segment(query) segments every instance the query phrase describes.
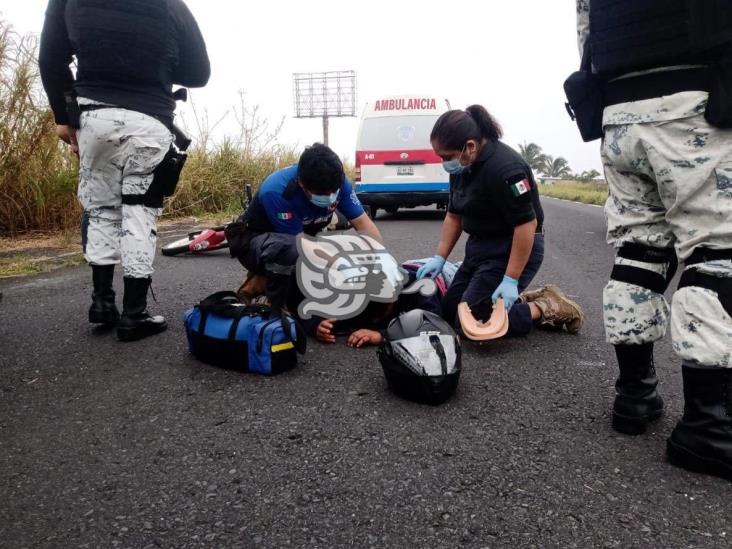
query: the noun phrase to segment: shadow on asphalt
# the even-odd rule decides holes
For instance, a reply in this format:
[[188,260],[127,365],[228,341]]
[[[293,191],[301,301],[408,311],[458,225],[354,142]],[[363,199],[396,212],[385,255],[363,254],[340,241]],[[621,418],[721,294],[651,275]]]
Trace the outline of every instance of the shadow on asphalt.
[[446,211],[444,210],[436,210],[417,209],[413,210],[400,210],[393,214],[382,211],[378,211],[375,221],[380,222],[404,221],[415,220],[423,220],[427,221],[440,220],[444,219]]

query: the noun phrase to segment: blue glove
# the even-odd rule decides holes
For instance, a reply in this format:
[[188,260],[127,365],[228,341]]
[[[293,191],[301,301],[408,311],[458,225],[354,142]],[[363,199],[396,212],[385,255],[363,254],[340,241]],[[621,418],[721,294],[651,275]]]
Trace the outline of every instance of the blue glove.
[[433,278],[441,273],[446,261],[446,259],[438,255],[436,255],[423,265],[417,272],[417,278],[420,279],[427,277]]
[[510,310],[510,309],[518,299],[518,280],[512,278],[508,276],[504,276],[502,282],[492,295],[492,300],[495,305],[498,298],[503,298],[505,304],[506,310]]

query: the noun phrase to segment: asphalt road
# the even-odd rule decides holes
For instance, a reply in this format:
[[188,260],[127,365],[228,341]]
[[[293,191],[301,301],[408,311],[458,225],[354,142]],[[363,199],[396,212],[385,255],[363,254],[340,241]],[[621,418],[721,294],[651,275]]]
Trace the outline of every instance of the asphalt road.
[[[153,308],[169,317],[172,329],[158,337],[131,344],[119,344],[111,333],[94,332],[86,322],[91,280],[86,267],[0,284],[5,299],[0,304],[0,544],[6,548],[302,547],[428,547],[728,547],[732,537],[730,483],[676,469],[664,462],[665,440],[682,410],[680,368],[667,342],[657,346],[657,364],[668,412],[645,436],[619,436],[609,427],[615,368],[612,349],[603,342],[600,293],[612,263],[612,251],[605,245],[602,209],[547,199],[547,255],[536,283],[556,282],[584,306],[590,322],[578,337],[537,331],[526,338],[465,347],[463,376],[456,397],[441,407],[425,407],[400,400],[388,392],[374,351],[310,343],[305,365],[276,379],[213,369],[188,357],[180,313],[215,290],[236,288],[243,274],[226,252],[206,257],[158,258],[154,287],[159,303]],[[377,222],[398,259],[432,255],[441,225],[438,215],[424,211],[379,216]]]

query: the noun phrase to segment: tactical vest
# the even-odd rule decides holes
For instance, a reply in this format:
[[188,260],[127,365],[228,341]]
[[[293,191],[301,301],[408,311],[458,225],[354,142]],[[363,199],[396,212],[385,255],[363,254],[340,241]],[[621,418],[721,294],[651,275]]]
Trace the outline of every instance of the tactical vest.
[[75,0],[78,30],[77,47],[78,70],[77,81],[82,85],[87,83],[117,85],[122,88],[132,89],[145,87],[170,88],[170,78],[166,73],[166,52],[171,40],[172,27],[166,0],[127,0],[121,1],[99,0]]
[[724,51],[732,45],[732,0],[590,0],[590,35],[593,70],[600,75],[612,75],[665,66],[689,64],[707,64],[718,60]]

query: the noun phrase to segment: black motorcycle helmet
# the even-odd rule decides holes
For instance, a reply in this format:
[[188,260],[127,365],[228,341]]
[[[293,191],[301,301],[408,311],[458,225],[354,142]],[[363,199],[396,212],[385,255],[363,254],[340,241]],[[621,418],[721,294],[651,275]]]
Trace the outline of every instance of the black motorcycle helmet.
[[415,309],[402,314],[390,322],[384,339],[377,352],[388,384],[392,391],[401,397],[421,403],[436,405],[443,403],[453,395],[457,387],[461,369],[461,351],[459,338],[447,322],[433,313],[419,309]]

